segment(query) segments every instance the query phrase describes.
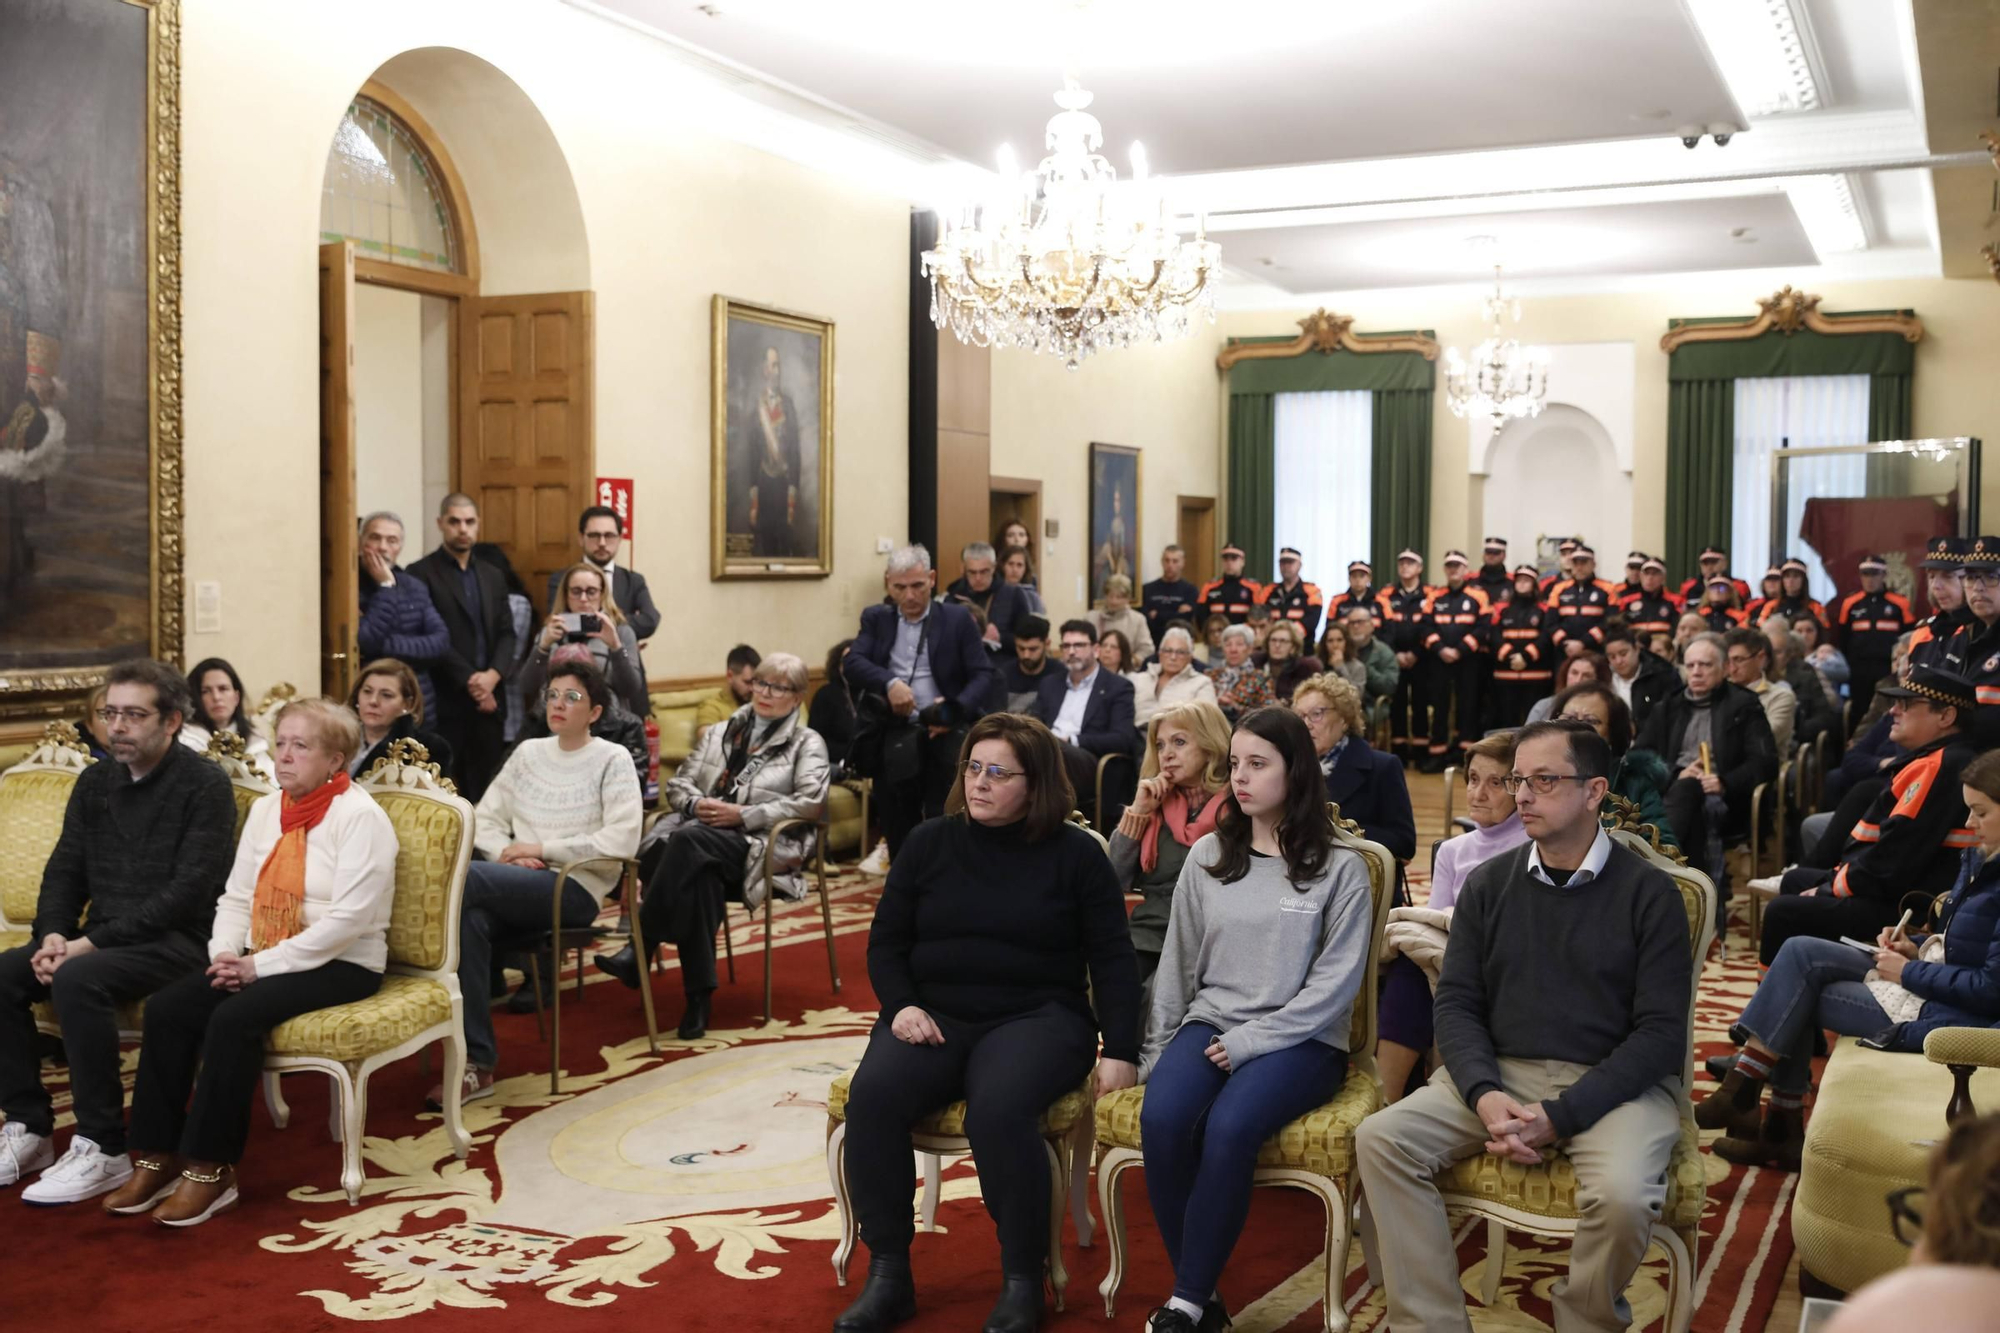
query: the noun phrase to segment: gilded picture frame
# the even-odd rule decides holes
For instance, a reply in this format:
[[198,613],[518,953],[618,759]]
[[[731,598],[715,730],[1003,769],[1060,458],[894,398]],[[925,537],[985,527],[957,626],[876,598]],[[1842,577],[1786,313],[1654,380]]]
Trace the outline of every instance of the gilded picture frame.
[[0,55],[0,210],[10,225],[0,229],[0,266],[13,278],[0,297],[0,454],[0,599],[0,719],[24,723],[73,716],[116,661],[148,655],[177,663],[183,653],[183,480],[181,392],[180,0],[56,0],[18,14],[8,32],[12,60]]
[[711,580],[821,578],[832,573],[835,327],[831,320],[716,295],[712,302],[712,361]]
[[1131,579],[1135,593],[1141,585],[1138,573],[1141,549],[1142,453],[1140,448],[1092,442],[1089,455],[1089,600],[1093,607],[1102,603],[1105,581],[1113,574],[1122,573]]

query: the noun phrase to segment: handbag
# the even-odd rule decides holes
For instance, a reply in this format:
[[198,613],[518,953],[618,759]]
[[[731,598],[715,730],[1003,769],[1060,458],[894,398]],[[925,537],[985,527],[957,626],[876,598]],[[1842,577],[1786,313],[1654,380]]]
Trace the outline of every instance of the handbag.
[[[856,705],[857,724],[847,763],[857,774],[892,786],[916,780],[921,774],[923,729],[911,719],[897,717],[884,695],[865,692]],[[916,661],[925,652],[931,620],[927,614],[921,626],[909,674],[901,679],[907,684],[913,679]]]

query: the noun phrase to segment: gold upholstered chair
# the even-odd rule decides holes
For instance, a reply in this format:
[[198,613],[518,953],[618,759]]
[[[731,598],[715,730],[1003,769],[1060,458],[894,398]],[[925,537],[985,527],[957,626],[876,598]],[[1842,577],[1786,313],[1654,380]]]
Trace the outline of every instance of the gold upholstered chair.
[[[1660,847],[1654,828],[1640,824],[1632,805],[1621,797],[1607,797],[1603,820],[1613,839],[1668,873],[1679,891],[1686,912],[1693,963],[1681,1091],[1681,1136],[1670,1158],[1663,1212],[1653,1227],[1652,1240],[1668,1257],[1666,1333],[1687,1333],[1693,1313],[1693,1282],[1698,1269],[1699,1223],[1705,1201],[1706,1174],[1692,1113],[1693,1015],[1703,964],[1714,929],[1715,891],[1707,876],[1689,866],[1679,851]],[[1541,1165],[1528,1168],[1481,1152],[1460,1161],[1438,1177],[1437,1184],[1448,1211],[1486,1218],[1488,1243],[1481,1300],[1491,1306],[1506,1266],[1506,1235],[1511,1229],[1546,1238],[1573,1238],[1578,1223],[1576,1174],[1559,1149]]]
[[444,1127],[457,1159],[464,1160],[471,1144],[461,1120],[462,1078],[466,1059],[462,997],[457,976],[461,901],[472,847],[473,811],[413,740],[397,741],[356,785],[380,802],[398,838],[393,905],[388,933],[388,964],[379,990],[368,999],[306,1013],[279,1025],[268,1035],[264,1090],[275,1123],[283,1129],[290,1116],[279,1085],[281,1074],[312,1071],[330,1077],[335,1089],[329,1128],[344,1150],[341,1183],[350,1203],[358,1202],[363,1179],[361,1148],[368,1078],[376,1069],[443,1042]]
[[[1091,1137],[1091,1110],[1095,1071],[1078,1088],[1066,1093],[1044,1111],[1040,1125],[1051,1176],[1049,1276],[1057,1312],[1064,1310],[1068,1275],[1062,1256],[1061,1234],[1066,1202],[1074,1216],[1080,1245],[1088,1249],[1094,1239],[1094,1224],[1088,1210],[1087,1191]],[[840,1233],[832,1259],[838,1284],[846,1286],[848,1267],[859,1235],[845,1168],[846,1107],[854,1070],[837,1075],[829,1088],[826,1150]],[[964,1132],[967,1103],[958,1100],[922,1119],[912,1130],[912,1146],[922,1158],[925,1184],[920,1216],[922,1230],[933,1231],[941,1189],[941,1158],[969,1154],[972,1147]],[[1081,812],[1073,812],[1071,822],[1085,829],[1108,855],[1108,840],[1087,822]]]
[[[1326,1211],[1324,1321],[1325,1333],[1339,1333],[1349,1325],[1342,1294],[1351,1242],[1352,1207],[1357,1185],[1353,1139],[1360,1122],[1383,1104],[1374,1056],[1377,1027],[1377,990],[1374,984],[1386,922],[1395,892],[1396,861],[1387,848],[1364,838],[1357,825],[1340,819],[1335,805],[1336,842],[1361,854],[1368,865],[1374,909],[1363,980],[1355,998],[1349,1036],[1349,1058],[1345,1084],[1330,1102],[1288,1123],[1262,1146],[1253,1179],[1255,1185],[1302,1189],[1320,1199]],[[1119,1177],[1142,1164],[1141,1119],[1144,1085],[1112,1093],[1096,1102],[1095,1119],[1099,1200],[1110,1243],[1109,1270],[1099,1289],[1109,1319],[1125,1275],[1127,1239]]]
[[76,779],[93,761],[72,724],[65,722],[51,722],[40,743],[22,761],[0,774],[0,949],[11,949],[30,942],[45,864],[60,840],[66,809]]

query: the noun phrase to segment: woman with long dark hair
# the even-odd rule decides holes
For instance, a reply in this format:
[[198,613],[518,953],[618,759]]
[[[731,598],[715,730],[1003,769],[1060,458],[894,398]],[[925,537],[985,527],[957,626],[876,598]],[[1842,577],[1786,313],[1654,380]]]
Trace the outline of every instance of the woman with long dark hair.
[[1190,1333],[1228,1323],[1215,1288],[1246,1220],[1256,1157],[1265,1140],[1289,1121],[1330,1100],[1345,1082],[1352,1011],[1366,964],[1373,914],[1369,874],[1360,854],[1337,847],[1312,733],[1289,709],[1269,707],[1246,713],[1230,742],[1230,780],[1214,829],[1190,849],[1176,890],[1140,1066],[1147,1092],[1140,1116],[1148,1196],[1175,1273],[1173,1295],[1149,1317],[1153,1333]]
[[234,731],[244,742],[246,753],[259,757],[268,751],[268,743],[256,730],[247,716],[245,690],[236,669],[225,659],[211,657],[196,664],[188,673],[188,686],[199,716],[186,719],[179,734],[180,743],[205,753],[211,738],[217,731]]

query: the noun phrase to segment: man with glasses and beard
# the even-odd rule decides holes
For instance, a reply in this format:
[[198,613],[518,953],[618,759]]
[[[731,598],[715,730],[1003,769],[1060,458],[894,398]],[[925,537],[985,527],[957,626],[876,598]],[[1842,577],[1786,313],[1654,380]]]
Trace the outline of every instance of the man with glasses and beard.
[[1599,823],[1611,760],[1608,744],[1585,723],[1550,721],[1522,729],[1506,781],[1531,842],[1488,860],[1469,876],[1457,901],[1435,1003],[1436,1042],[1444,1064],[1425,1087],[1361,1122],[1355,1151],[1364,1193],[1363,1228],[1376,1236],[1390,1323],[1398,1329],[1470,1329],[1450,1225],[1434,1180],[1441,1168],[1482,1151],[1508,1162],[1539,1166],[1544,1148],[1559,1148],[1573,1166],[1581,1209],[1568,1272],[1549,1292],[1558,1328],[1620,1329],[1632,1321],[1624,1291],[1640,1264],[1666,1193],[1665,1172],[1679,1136],[1692,961],[1682,897],[1668,875],[1610,839]]
[[[1064,674],[1046,673],[1040,683],[1034,713],[1058,739],[1079,807],[1094,817],[1096,775],[1099,761],[1108,754],[1132,755],[1139,742],[1134,720],[1135,694],[1133,683],[1120,675],[1100,669],[1096,655],[1097,632],[1088,620],[1067,620],[1058,631]],[[1131,794],[1123,790],[1136,780],[1136,772],[1121,772],[1105,787],[1109,816],[1116,817]]]
[[[213,913],[233,860],[235,806],[230,782],[221,769],[176,741],[192,706],[185,677],[164,663],[142,658],[112,667],[100,713],[111,757],[88,766],[75,780],[58,843],[45,864],[31,942],[0,954],[0,1186],[12,1186],[39,1169],[42,1177],[22,1192],[24,1202],[43,1205],[69,1204],[113,1191],[128,1179],[117,1010],[204,966]],[[41,1081],[32,1004],[54,998],[67,1059],[76,1129],[64,1156],[55,1158],[53,1101]]]

